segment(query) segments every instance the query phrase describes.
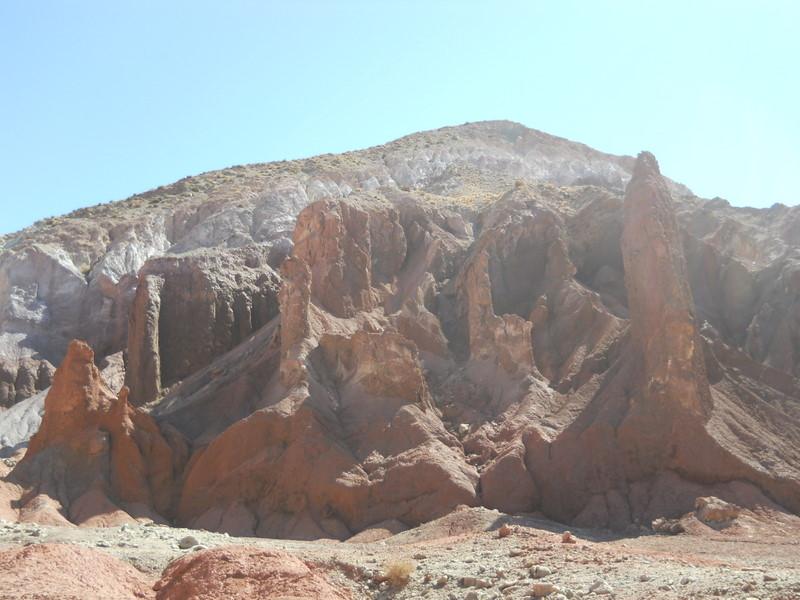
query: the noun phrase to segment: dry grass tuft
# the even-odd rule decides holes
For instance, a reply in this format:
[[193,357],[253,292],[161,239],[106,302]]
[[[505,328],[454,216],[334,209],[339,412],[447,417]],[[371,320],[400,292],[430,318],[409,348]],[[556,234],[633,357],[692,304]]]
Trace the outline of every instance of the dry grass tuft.
[[403,587],[408,584],[412,573],[416,568],[416,564],[411,559],[396,559],[388,562],[385,567],[383,579],[389,583],[392,587],[397,588]]

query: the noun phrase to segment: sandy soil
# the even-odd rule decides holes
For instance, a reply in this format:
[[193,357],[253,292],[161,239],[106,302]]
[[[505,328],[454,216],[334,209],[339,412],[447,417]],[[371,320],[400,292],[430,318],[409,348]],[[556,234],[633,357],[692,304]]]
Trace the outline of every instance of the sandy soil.
[[[704,598],[800,600],[800,519],[783,514],[743,514],[732,527],[717,532],[689,516],[683,520],[687,531],[679,535],[658,535],[645,530],[621,537],[605,531],[573,530],[576,543],[562,543],[563,526],[533,517],[513,517],[483,508],[463,509],[443,518],[383,540],[366,543],[310,542],[231,537],[222,534],[146,524],[111,528],[62,528],[23,524],[0,523],[0,549],[49,542],[63,543],[99,549],[132,565],[155,582],[171,561],[188,553],[221,546],[242,545],[289,552],[319,569],[332,583],[350,591],[353,598],[396,599],[416,598],[473,600],[532,598],[535,584],[552,584],[558,588],[547,597],[554,599],[584,597],[683,599]],[[412,562],[414,567],[406,586],[394,587],[382,577],[392,563]],[[198,544],[182,550],[179,543],[187,536],[194,536]],[[500,537],[498,529],[505,523],[511,527],[510,535]]]

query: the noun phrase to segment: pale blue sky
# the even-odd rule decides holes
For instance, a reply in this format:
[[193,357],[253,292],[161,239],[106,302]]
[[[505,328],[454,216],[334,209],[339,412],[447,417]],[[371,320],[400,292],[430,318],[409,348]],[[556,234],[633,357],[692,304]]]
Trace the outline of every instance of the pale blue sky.
[[509,119],[610,152],[632,154],[647,148],[658,156],[664,172],[706,196],[720,195],[739,205],[800,204],[794,181],[800,174],[800,77],[800,1],[572,1],[408,0],[318,1],[0,0],[0,232],[14,231],[40,218],[131,195],[191,174],[241,163],[286,159],[371,146],[419,130],[486,119]]

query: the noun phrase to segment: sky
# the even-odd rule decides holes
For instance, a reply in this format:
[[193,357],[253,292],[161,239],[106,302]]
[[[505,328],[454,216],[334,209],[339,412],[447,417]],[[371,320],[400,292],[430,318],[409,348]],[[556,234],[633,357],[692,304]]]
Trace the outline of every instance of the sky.
[[194,174],[236,164],[297,158],[376,145],[416,131],[480,120],[508,119],[612,153],[632,155],[645,148],[657,154],[663,172],[705,197],[721,196],[738,205],[800,204],[795,180],[800,172],[800,34],[800,1],[739,1],[403,0],[229,0],[213,2],[202,0],[0,0],[0,233],[15,231],[41,218],[124,197]]

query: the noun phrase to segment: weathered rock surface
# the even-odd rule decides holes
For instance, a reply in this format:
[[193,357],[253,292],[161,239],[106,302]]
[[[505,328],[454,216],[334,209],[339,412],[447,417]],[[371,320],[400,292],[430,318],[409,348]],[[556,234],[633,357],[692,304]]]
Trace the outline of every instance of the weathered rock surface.
[[27,446],[28,441],[39,429],[44,411],[44,402],[47,391],[42,391],[16,404],[2,414],[0,421],[0,458],[10,457]]
[[268,265],[264,248],[248,247],[229,251],[203,251],[180,256],[151,259],[140,269],[137,290],[131,309],[128,333],[126,381],[131,391],[131,401],[137,405],[145,404],[158,398],[162,390],[191,375],[237,345],[278,314],[277,297],[279,278]]
[[[620,529],[693,511],[697,498],[712,496],[745,508],[761,505],[800,511],[800,406],[797,261],[800,213],[782,206],[759,212],[701,199],[661,176],[653,156],[613,158],[509,124],[493,123],[432,132],[359,153],[279,165],[241,167],[180,182],[112,208],[98,209],[6,239],[0,259],[0,308],[0,401],[9,405],[51,383],[47,360],[60,365],[44,403],[44,419],[23,460],[0,489],[0,512],[13,519],[106,524],[144,517],[238,535],[347,539],[362,531],[412,527],[466,505],[482,505],[510,512],[540,512],[563,522]],[[65,341],[83,327],[118,389],[122,372],[131,391],[115,394],[101,381],[89,347]],[[6,453],[23,448],[32,404],[10,409]],[[32,265],[50,275],[39,280]]]
[[[338,157],[323,157],[280,163],[241,166],[188,178],[120,202],[80,210],[62,218],[47,219],[21,232],[0,237],[0,370],[17,371],[18,355],[60,364],[71,338],[87,339],[100,358],[125,348],[129,311],[139,271],[148,259],[165,255],[174,256],[202,248],[238,248],[256,243],[273,249],[273,268],[287,252],[287,239],[291,236],[296,216],[305,206],[322,198],[340,198],[381,189],[389,193],[419,191],[454,198],[485,198],[510,187],[517,178],[567,185],[590,183],[621,191],[629,177],[632,159],[600,153],[585,146],[503,121],[473,124],[412,135],[388,144]],[[34,391],[24,387],[12,395],[17,402]],[[474,172],[476,177],[465,177],[464,172]]]
[[133,566],[99,551],[73,545],[53,543],[13,548],[0,551],[0,595],[6,598],[34,598],[44,600],[100,600],[104,599],[129,600],[152,598],[151,581]]
[[714,497],[699,497],[695,502],[695,511],[697,518],[706,523],[711,524],[719,525],[727,523],[735,519],[740,515],[741,511],[738,507],[734,505]]
[[331,585],[318,569],[287,553],[240,546],[220,548],[193,553],[175,561],[166,569],[162,577],[154,586],[157,600],[243,600],[253,598],[302,598],[312,600],[345,600],[351,598],[350,594]]
[[[630,337],[591,400],[573,422],[552,439],[542,430],[528,440],[527,464],[540,487],[544,512],[581,524],[602,524],[614,527],[659,516],[681,514],[694,508],[690,498],[695,489],[721,482],[749,481],[797,511],[799,477],[796,468],[797,447],[779,442],[784,435],[797,439],[797,407],[794,399],[762,382],[761,392],[788,413],[779,424],[770,416],[750,409],[750,431],[758,430],[775,445],[772,461],[764,460],[762,447],[746,442],[747,434],[732,427],[729,414],[749,410],[740,404],[747,389],[738,377],[729,375],[724,364],[713,362],[724,355],[706,352],[694,314],[685,261],[669,194],[651,154],[641,154],[626,193],[622,250],[631,323]],[[709,360],[716,367],[716,386],[712,389],[705,369]],[[732,482],[724,492],[729,499],[738,494]],[[671,493],[665,494],[666,479],[673,481]]]
[[[281,295],[280,361],[275,377],[268,382],[254,413],[231,425],[193,458],[187,472],[179,506],[179,520],[210,529],[233,527],[259,535],[302,538],[329,537],[344,539],[373,524],[392,518],[415,524],[444,514],[458,505],[475,503],[476,472],[461,460],[460,444],[442,425],[433,407],[415,343],[391,330],[382,309],[372,310],[382,295],[370,285],[377,269],[393,281],[402,262],[391,252],[372,255],[371,223],[393,213],[367,211],[348,204],[323,202],[311,206],[299,217],[292,257],[283,265],[284,285]],[[328,278],[330,285],[314,285],[314,274],[304,259],[320,261],[318,276]],[[353,218],[359,227],[334,226],[328,235],[319,235],[319,224],[344,223]],[[403,236],[392,235],[401,258],[405,251]]]
[[684,413],[697,420],[704,420],[710,410],[711,400],[698,326],[694,317],[694,305],[689,284],[686,262],[669,191],[652,154],[641,153],[625,195],[623,236],[621,241],[631,325],[632,343],[643,361],[642,399],[646,404],[640,410],[656,420],[666,413]]
[[183,450],[179,436],[171,435],[167,440],[154,420],[128,403],[126,387],[118,396],[109,390],[95,365],[92,350],[84,343],[75,341],[70,344],[65,360],[56,372],[53,383],[44,401],[44,413],[40,427],[31,440],[24,458],[10,474],[10,478],[27,490],[20,500],[19,520],[41,520],[96,524],[131,520],[131,513],[137,516],[166,515],[171,510],[174,481],[180,470]]

